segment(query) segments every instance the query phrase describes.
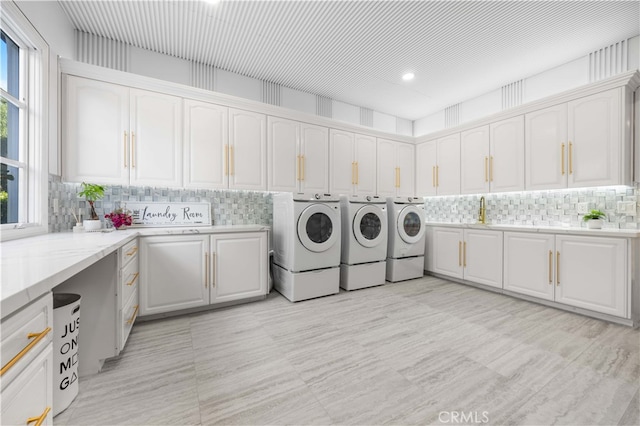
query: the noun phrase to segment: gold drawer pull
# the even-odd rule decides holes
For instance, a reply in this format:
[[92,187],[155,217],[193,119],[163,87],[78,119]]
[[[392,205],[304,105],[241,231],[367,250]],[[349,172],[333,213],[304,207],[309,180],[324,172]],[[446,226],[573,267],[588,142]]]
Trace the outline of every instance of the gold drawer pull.
[[463,267],[465,267],[467,266],[466,261],[466,242],[464,242],[463,245]]
[[28,425],[31,423],[36,422],[34,426],[41,426],[44,421],[46,417],[51,410],[51,407],[47,407],[42,414],[38,417],[32,417],[27,419],[26,424]]
[[139,305],[136,305],[135,308],[133,315],[127,320],[127,324],[132,324],[135,320],[136,319],[139,308]]
[[130,250],[130,251],[126,253],[126,256],[132,256],[138,251],[138,247],[136,245],[135,247]]
[[558,251],[556,255],[556,283],[558,287],[560,284],[560,276],[559,278],[560,272],[560,252]]
[[462,253],[462,243],[463,242],[459,241],[459,266],[462,266],[462,259],[461,261]]
[[12,359],[0,370],[0,377],[4,374],[23,357],[41,340],[52,330],[51,327],[47,327],[46,329],[39,333],[27,333],[27,339],[34,339],[26,346]]
[[551,250],[549,250],[549,259],[548,266],[549,284],[552,284],[553,279],[552,268],[552,262],[553,254]]
[[136,272],[133,277],[132,280],[126,283],[127,286],[132,286],[138,278],[139,276],[139,272]]

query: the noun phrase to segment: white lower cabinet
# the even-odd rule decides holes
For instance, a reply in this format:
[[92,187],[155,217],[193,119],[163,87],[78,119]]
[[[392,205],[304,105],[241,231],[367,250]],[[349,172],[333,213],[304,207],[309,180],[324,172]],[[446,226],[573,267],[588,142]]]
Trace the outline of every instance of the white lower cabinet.
[[3,425],[23,425],[39,422],[38,424],[49,425],[53,424],[53,332],[53,301],[51,293],[49,293],[18,311],[7,318],[3,318],[0,326],[1,348],[0,354],[2,366],[1,371],[0,418]]
[[445,227],[435,227],[432,234],[433,242],[431,249],[433,258],[432,265],[432,271],[440,274],[471,281],[494,287],[502,288],[502,231],[467,229],[460,229]]
[[267,295],[267,236],[265,232],[255,232],[186,236],[154,236],[141,238],[140,261],[141,274],[140,291],[140,315],[150,315],[175,311],[230,301]]
[[505,232],[504,241],[504,288],[511,291],[619,317],[629,318],[627,307],[628,272],[627,262],[628,239],[617,238],[564,235],[554,235],[512,232]]

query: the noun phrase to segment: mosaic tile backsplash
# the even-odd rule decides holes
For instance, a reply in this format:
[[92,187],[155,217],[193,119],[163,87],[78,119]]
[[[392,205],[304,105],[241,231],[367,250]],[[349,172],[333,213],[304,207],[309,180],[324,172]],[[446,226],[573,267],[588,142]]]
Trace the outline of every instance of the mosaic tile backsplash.
[[[640,229],[640,209],[638,202],[639,187],[610,187],[505,193],[486,194],[486,221],[491,224],[518,225],[548,227],[587,227],[582,219],[583,215],[578,213],[578,203],[587,203],[588,210],[595,209],[601,210],[607,214],[603,228]],[[444,196],[427,198],[425,202],[426,218],[427,222],[464,223],[476,223],[478,219],[480,195],[463,195],[459,196]],[[617,205],[618,201],[635,203],[635,214],[617,214]]]
[[[488,223],[532,226],[573,227],[587,227],[577,209],[578,203],[587,203],[589,209],[600,209],[608,215],[603,228],[640,229],[640,208],[638,204],[640,188],[636,187],[614,187],[490,194],[485,195],[486,203],[486,217]],[[256,224],[272,225],[272,192],[221,190],[197,190],[118,186],[106,186],[105,196],[103,200],[96,202],[96,209],[100,217],[120,207],[128,201],[210,202],[212,209],[212,217],[215,225]],[[88,203],[77,196],[80,184],[62,182],[59,176],[49,175],[49,232],[69,231],[76,224],[72,212],[77,213],[79,208],[83,213],[83,217],[88,217]],[[480,195],[428,197],[425,201],[426,221],[431,222],[456,223],[476,223],[478,216]],[[635,214],[618,214],[617,201],[634,202],[636,206]],[[53,213],[54,199],[58,200],[58,214]]]
[[[103,219],[105,214],[123,206],[128,201],[190,202],[207,202],[211,203],[213,224],[218,225],[260,224],[267,225],[272,225],[272,194],[268,192],[226,190],[198,190],[119,186],[105,186],[105,195],[103,199],[95,203],[97,214]],[[80,184],[62,182],[60,177],[55,175],[49,175],[49,232],[57,232],[70,231],[76,223],[74,216],[80,210],[85,219],[89,214],[89,204],[83,199],[79,198],[77,194],[80,190]],[[54,214],[53,206],[55,198],[58,202],[58,213]]]

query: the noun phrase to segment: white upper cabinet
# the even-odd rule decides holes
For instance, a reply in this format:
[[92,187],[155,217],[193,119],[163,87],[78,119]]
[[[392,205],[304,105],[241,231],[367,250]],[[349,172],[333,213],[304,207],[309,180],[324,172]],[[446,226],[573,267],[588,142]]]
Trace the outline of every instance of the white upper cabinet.
[[414,162],[414,145],[379,138],[377,142],[377,150],[378,162],[377,169],[377,183],[378,195],[383,196],[414,196]]
[[328,128],[316,126],[276,117],[268,117],[268,189],[274,191],[305,192],[328,192],[328,173],[329,167]]
[[461,194],[471,194],[489,192],[490,188],[489,179],[489,126],[483,126],[460,133],[460,147],[461,155],[460,159],[461,177]]
[[229,189],[267,190],[267,178],[266,167],[267,163],[266,122],[266,115],[258,113],[235,109],[229,109],[229,132],[228,163]]
[[62,128],[63,152],[62,170],[65,181],[76,182],[88,181],[109,184],[129,185],[129,88],[123,86],[87,79],[67,76],[65,80],[66,86]]
[[130,180],[132,185],[162,185],[176,187],[182,186],[182,99],[178,97],[135,89],[131,89],[131,149],[130,164],[131,176]]
[[191,100],[184,100],[184,157],[183,168],[184,176],[183,181],[186,188],[198,188],[215,189],[228,187],[228,176],[225,172],[225,165],[227,160],[224,156],[225,152],[225,146],[228,141],[228,108],[213,104]]
[[568,102],[568,187],[578,187],[622,184],[626,182],[622,175],[624,168],[624,160],[621,155],[623,145],[621,136],[622,118],[621,112],[620,89],[615,89]]
[[525,187],[524,116],[520,115],[512,118],[490,124],[490,142],[489,173],[488,171],[491,192],[522,191]]
[[416,196],[443,195],[453,195],[460,194],[460,134],[456,133],[439,139],[423,143],[416,146]]
[[525,119],[525,144],[526,172],[525,189],[530,190],[629,184],[630,180],[631,163],[628,136],[629,132],[625,130],[625,114],[623,113],[622,88],[616,88],[541,110],[526,114]]
[[562,104],[525,114],[525,186],[526,190],[558,189],[566,187],[568,174],[566,162],[567,152],[567,104]]
[[65,179],[72,182],[87,181],[110,184],[160,185],[178,187],[182,185],[182,99],[178,97],[81,78],[68,76],[66,80],[66,104],[63,131],[65,141],[63,171]]
[[436,178],[437,152],[437,141],[434,140],[416,145],[416,196],[432,196],[437,195]]
[[330,192],[334,194],[346,194],[376,195],[376,138],[335,129],[331,129],[329,142],[330,162]]

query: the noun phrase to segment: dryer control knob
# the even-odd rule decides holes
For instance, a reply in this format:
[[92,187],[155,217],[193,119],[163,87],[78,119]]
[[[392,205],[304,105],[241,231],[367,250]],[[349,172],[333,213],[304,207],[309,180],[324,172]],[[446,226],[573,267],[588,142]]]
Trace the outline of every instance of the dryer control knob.
[[371,201],[371,196],[366,196],[366,200],[369,201]]
[[315,199],[319,200],[321,198],[320,194],[315,194]]
[[412,197],[408,197],[408,201],[410,202],[414,201],[412,199]]

